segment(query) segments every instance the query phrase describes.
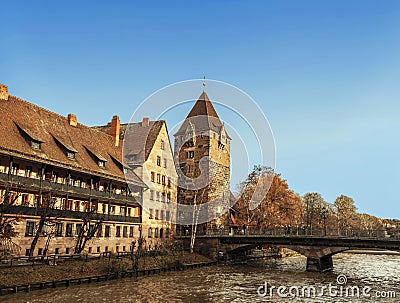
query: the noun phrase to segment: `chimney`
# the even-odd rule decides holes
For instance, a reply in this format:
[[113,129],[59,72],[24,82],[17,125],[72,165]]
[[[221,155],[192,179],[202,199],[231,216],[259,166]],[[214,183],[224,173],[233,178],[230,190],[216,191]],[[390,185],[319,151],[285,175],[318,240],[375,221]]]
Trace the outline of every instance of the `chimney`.
[[78,123],[77,120],[77,118],[75,114],[68,114],[67,118],[68,120],[69,125],[76,127]]
[[142,127],[146,127],[149,126],[150,120],[148,117],[144,117],[142,120]]
[[113,138],[115,146],[117,147],[119,146],[120,128],[120,120],[118,116],[116,115],[114,116],[113,117],[110,126],[110,133]]
[[0,99],[8,100],[9,95],[8,92],[8,88],[7,86],[0,83]]

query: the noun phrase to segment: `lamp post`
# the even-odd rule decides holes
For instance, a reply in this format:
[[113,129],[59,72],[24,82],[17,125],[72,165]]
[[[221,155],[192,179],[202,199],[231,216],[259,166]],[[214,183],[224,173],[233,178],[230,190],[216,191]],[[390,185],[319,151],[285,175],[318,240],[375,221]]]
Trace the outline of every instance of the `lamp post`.
[[324,236],[328,235],[327,234],[326,226],[326,222],[327,216],[329,211],[328,211],[327,207],[324,207],[322,210],[322,214],[324,225]]

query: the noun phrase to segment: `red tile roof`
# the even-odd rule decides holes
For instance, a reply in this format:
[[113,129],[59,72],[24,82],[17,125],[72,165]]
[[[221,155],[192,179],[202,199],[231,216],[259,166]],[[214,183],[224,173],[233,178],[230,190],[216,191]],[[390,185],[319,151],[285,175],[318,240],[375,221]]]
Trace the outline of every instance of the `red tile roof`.
[[[166,120],[157,120],[155,121],[148,121],[148,124],[142,122],[122,124],[120,126],[120,138],[121,142],[120,144],[123,148],[126,165],[142,165],[148,158],[155,144],[157,138],[164,124],[167,130]],[[111,131],[110,122],[108,125],[102,126],[94,126],[95,129],[108,133]],[[147,117],[143,120],[149,119]]]
[[[116,147],[111,136],[105,133],[79,123],[75,127],[70,125],[67,118],[13,96],[9,96],[8,100],[0,99],[0,153],[11,155],[30,160],[53,165],[117,180],[124,181],[125,177],[120,164],[122,160],[122,147]],[[27,139],[42,142],[40,150],[33,149]],[[131,181],[138,186],[146,185],[135,175]],[[75,160],[68,159],[64,148],[75,153]],[[93,155],[100,160],[106,161],[105,168],[100,167]]]

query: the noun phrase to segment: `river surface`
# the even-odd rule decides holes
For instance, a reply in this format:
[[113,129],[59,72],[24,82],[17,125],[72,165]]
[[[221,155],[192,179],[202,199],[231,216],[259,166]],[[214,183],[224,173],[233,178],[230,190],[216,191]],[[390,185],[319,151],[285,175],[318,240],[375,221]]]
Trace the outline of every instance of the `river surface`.
[[[306,259],[302,257],[294,257],[277,260],[264,260],[238,265],[224,265],[201,268],[180,272],[174,272],[146,277],[132,278],[60,288],[41,290],[0,297],[0,302],[19,302],[42,303],[55,302],[59,303],[68,302],[74,303],[83,302],[87,303],[112,302],[187,302],[193,303],[214,302],[271,302],[275,303],[284,302],[331,303],[400,302],[400,255],[384,255],[350,254],[342,253],[334,257],[334,272],[320,273],[305,272],[305,265]],[[278,287],[282,288],[278,295]]]

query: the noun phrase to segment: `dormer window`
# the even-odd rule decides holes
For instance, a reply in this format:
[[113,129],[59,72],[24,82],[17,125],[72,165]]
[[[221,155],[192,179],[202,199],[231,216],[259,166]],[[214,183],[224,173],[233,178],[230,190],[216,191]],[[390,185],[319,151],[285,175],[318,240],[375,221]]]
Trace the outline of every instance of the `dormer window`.
[[75,160],[75,153],[70,151],[67,151],[66,154],[68,159],[73,160]]
[[36,150],[40,150],[41,148],[41,142],[32,140],[31,143],[31,147]]
[[74,147],[70,141],[64,138],[55,137],[53,134],[53,137],[56,143],[59,147],[64,153],[69,160],[75,160],[76,158],[76,153],[78,152]]
[[44,141],[41,137],[38,131],[33,130],[29,127],[16,122],[14,122],[16,125],[18,129],[21,134],[29,144],[32,149],[37,150],[41,150],[41,145]]
[[107,161],[108,160],[104,157],[98,152],[85,146],[86,149],[92,158],[97,164],[99,167],[104,168],[105,168],[105,164]]

